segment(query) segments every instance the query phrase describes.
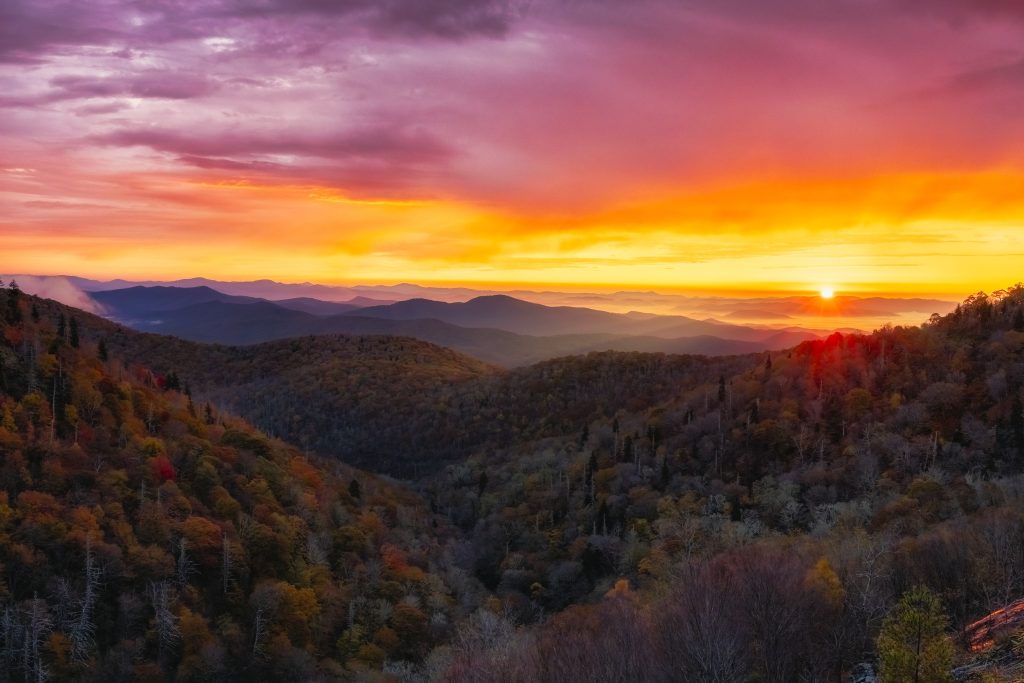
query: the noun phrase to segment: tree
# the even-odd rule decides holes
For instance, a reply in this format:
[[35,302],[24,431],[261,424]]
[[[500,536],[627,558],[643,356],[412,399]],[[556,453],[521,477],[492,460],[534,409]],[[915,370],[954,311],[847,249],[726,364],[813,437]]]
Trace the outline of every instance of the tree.
[[20,298],[21,292],[16,282],[12,280],[8,289],[7,303],[6,320],[9,324],[16,324],[22,320],[20,305]]
[[357,479],[352,479],[349,485],[349,493],[352,498],[357,500],[361,498],[361,485]]
[[105,338],[101,338],[98,344],[98,358],[102,361],[106,362],[109,358],[107,346]]
[[1020,391],[1014,391],[1011,403],[1011,413],[1010,420],[1015,444],[1018,451],[1018,457],[1024,461],[1024,407],[1021,402]]
[[885,619],[877,641],[880,664],[880,680],[884,683],[939,683],[953,680],[951,673],[953,654],[953,646],[946,634],[948,619],[942,609],[938,599],[926,587],[917,586],[906,593]]
[[69,341],[72,348],[79,348],[80,344],[80,340],[77,319],[76,317],[72,316],[70,320],[70,324]]

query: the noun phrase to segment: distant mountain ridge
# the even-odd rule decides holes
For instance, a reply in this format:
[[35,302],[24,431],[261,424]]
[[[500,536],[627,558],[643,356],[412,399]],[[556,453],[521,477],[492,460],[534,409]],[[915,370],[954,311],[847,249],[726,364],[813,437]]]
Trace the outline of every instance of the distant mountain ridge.
[[141,331],[158,332],[207,343],[250,344],[309,335],[338,334],[383,334],[408,336],[446,346],[488,362],[512,368],[560,356],[607,350],[726,355],[785,348],[817,336],[807,331],[758,329],[723,323],[641,313],[618,314],[586,308],[545,306],[502,295],[481,296],[460,304],[418,299],[367,307],[307,298],[275,301],[224,294],[205,285],[194,287],[136,287],[89,293],[109,317]]
[[103,307],[116,312],[118,316],[143,316],[166,311],[176,310],[189,306],[212,302],[239,304],[250,304],[264,301],[256,297],[227,295],[206,285],[186,288],[163,286],[135,286],[119,289],[90,293],[91,298]]

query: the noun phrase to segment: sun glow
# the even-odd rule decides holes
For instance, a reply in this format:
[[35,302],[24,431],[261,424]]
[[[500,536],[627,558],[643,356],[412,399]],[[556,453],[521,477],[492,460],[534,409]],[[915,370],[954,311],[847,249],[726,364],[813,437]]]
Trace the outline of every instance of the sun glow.
[[834,289],[830,287],[821,288],[819,293],[822,299],[832,299],[834,295]]

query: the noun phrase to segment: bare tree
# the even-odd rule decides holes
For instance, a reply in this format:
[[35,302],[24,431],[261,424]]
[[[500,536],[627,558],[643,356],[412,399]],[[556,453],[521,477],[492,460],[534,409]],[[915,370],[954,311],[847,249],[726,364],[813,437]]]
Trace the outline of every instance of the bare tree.
[[676,583],[678,588],[667,602],[655,624],[657,643],[661,651],[660,663],[668,669],[662,672],[665,679],[671,680],[675,671],[685,680],[703,681],[709,683],[726,683],[743,679],[749,667],[750,640],[743,621],[735,619],[731,609],[736,587],[730,577],[701,564],[681,569]]
[[186,539],[183,537],[179,539],[178,548],[178,555],[176,563],[176,577],[179,587],[183,587],[188,584],[190,576],[195,573],[195,564],[188,555]]
[[42,642],[52,629],[52,621],[45,601],[35,596],[30,602],[27,612],[27,624],[25,628],[24,657],[24,672],[26,680],[42,683],[49,678],[49,672],[40,653],[40,646]]
[[222,588],[224,595],[228,592],[232,569],[232,563],[231,550],[227,532],[222,533]]
[[266,619],[263,609],[258,609],[254,617],[253,628],[253,638],[252,655],[254,659],[262,656],[262,641],[265,635],[266,625]]
[[78,608],[76,617],[70,628],[69,636],[71,643],[71,650],[73,659],[80,661],[86,658],[94,643],[95,627],[93,620],[93,612],[99,591],[99,586],[102,570],[95,562],[91,548],[91,544],[87,540],[86,553],[86,562],[84,572],[84,582],[83,595]]
[[161,656],[178,641],[180,635],[178,625],[178,619],[170,609],[171,598],[170,587],[167,581],[149,583],[149,593],[154,612],[154,624],[158,638],[158,644]]

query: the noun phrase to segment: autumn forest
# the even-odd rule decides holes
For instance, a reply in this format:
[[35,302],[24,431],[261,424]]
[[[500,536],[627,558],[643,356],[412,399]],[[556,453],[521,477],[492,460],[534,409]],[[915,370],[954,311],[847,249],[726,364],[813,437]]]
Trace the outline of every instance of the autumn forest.
[[[13,282],[3,289],[0,358],[0,655],[5,680],[28,680],[734,681],[842,681],[877,661],[883,681],[904,681],[906,666],[927,669],[925,680],[1017,681],[1024,641],[1008,620],[991,628],[975,623],[1024,596],[1024,287],[977,296],[919,327],[885,327],[869,335],[837,334],[785,350],[720,358],[603,351],[507,371],[411,338],[325,336],[239,347],[204,345],[130,330],[74,308],[22,293]],[[926,634],[927,649],[908,655],[907,629]]]

